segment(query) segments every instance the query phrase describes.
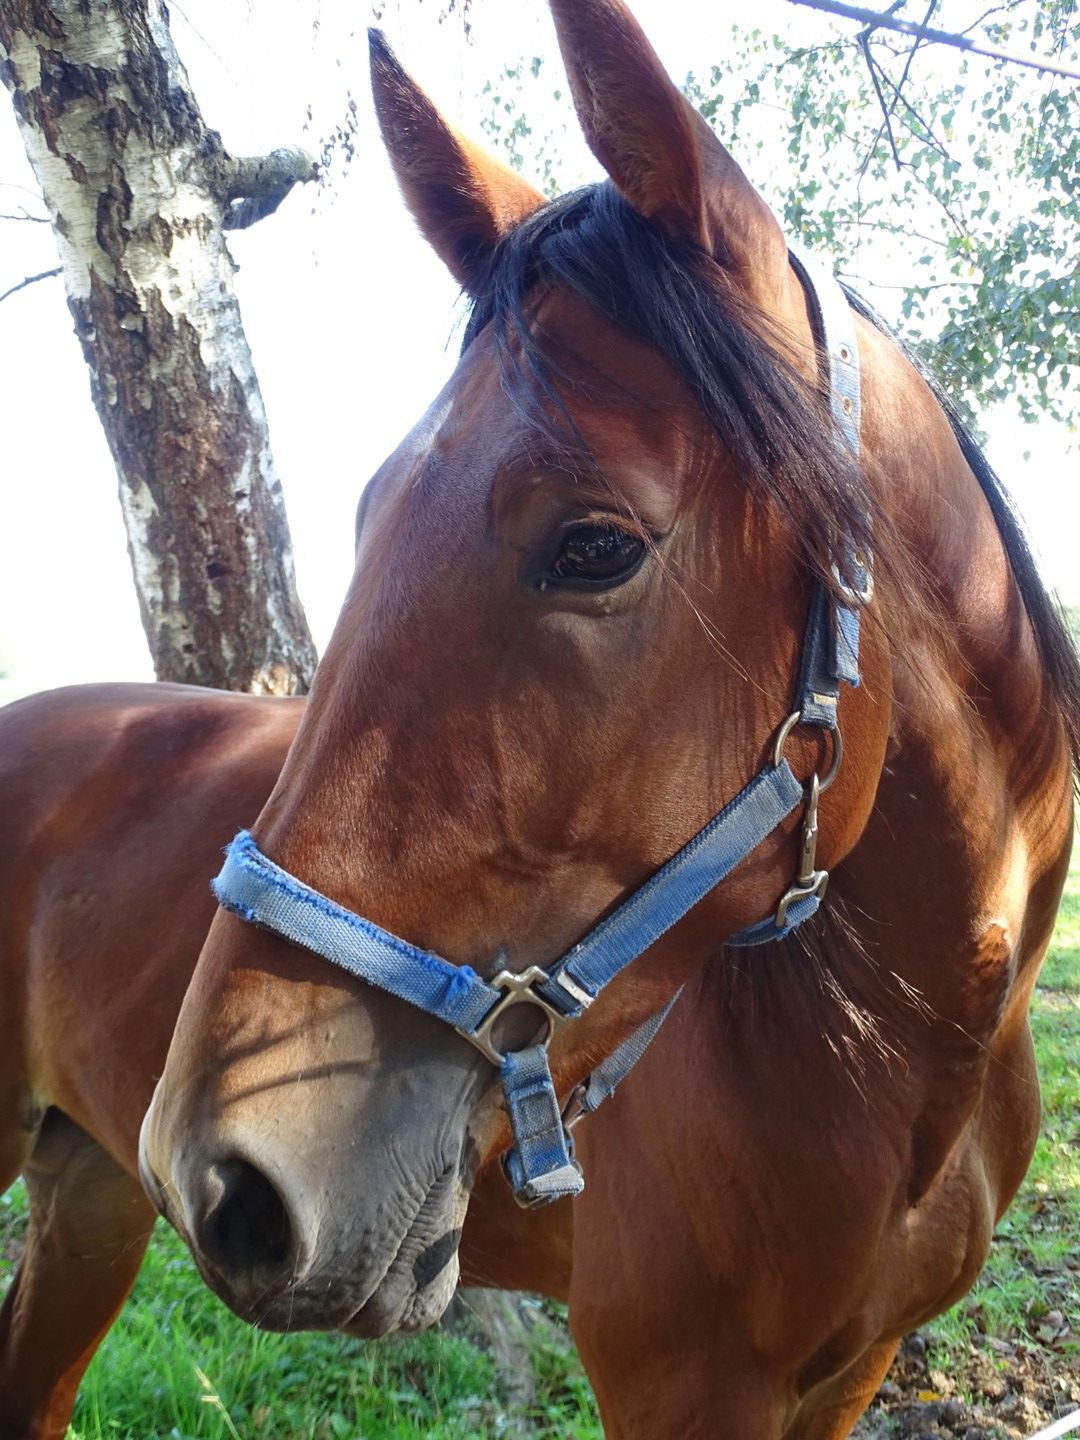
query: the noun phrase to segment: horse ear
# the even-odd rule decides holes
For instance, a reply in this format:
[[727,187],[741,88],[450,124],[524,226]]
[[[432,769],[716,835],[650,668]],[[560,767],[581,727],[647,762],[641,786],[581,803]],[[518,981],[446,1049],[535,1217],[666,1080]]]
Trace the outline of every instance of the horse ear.
[[701,116],[672,82],[644,33],[621,0],[549,0],[577,113],[589,146],[625,198],[641,214],[660,223],[669,233],[700,245],[756,288],[753,282],[776,279],[762,273],[762,266],[787,272],[787,246],[775,217]]
[[379,30],[369,31],[371,71],[375,105],[384,140],[405,201],[424,234],[459,283],[468,290],[498,240],[545,202],[543,196],[512,170],[487,155],[450,125],[400,64]]

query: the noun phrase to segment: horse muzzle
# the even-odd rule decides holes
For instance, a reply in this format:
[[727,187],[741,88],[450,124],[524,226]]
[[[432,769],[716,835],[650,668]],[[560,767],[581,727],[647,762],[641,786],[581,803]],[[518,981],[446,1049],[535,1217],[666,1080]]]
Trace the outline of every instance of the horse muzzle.
[[452,1296],[458,1273],[458,1247],[468,1194],[461,1163],[448,1164],[428,1182],[403,1178],[403,1167],[394,1155],[362,1181],[346,1172],[307,1183],[304,1172],[282,1166],[272,1152],[246,1141],[208,1155],[196,1142],[164,1149],[156,1132],[153,1106],[145,1121],[140,1141],[139,1176],[152,1202],[185,1241],[205,1282],[241,1319],[266,1330],[341,1330],[365,1338],[427,1327],[439,1318]]

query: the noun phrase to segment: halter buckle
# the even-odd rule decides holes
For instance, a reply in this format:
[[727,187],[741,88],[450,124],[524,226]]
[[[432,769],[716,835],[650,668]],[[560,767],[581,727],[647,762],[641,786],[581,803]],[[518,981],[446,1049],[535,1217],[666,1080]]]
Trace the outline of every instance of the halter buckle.
[[775,924],[778,930],[785,928],[788,912],[791,906],[801,900],[815,897],[819,899],[824,895],[829,879],[828,871],[815,869],[818,832],[818,805],[821,792],[826,786],[816,772],[808,781],[800,844],[799,864],[795,880],[780,900],[775,917]]
[[834,560],[831,565],[831,571],[841,594],[850,606],[864,606],[869,604],[874,594],[874,581],[871,555],[864,556],[859,550],[854,550],[849,557],[852,573],[849,581],[841,573],[838,563]]
[[472,1031],[455,1026],[456,1032],[475,1046],[496,1068],[501,1068],[506,1054],[497,1049],[491,1038],[494,1026],[505,1012],[515,1005],[529,1004],[543,1012],[548,1030],[540,1042],[533,1040],[529,1044],[542,1043],[546,1048],[557,1030],[567,1018],[545,1000],[533,987],[538,982],[547,980],[549,976],[542,967],[534,965],[519,973],[504,970],[498,973],[490,983],[496,989],[504,993]]

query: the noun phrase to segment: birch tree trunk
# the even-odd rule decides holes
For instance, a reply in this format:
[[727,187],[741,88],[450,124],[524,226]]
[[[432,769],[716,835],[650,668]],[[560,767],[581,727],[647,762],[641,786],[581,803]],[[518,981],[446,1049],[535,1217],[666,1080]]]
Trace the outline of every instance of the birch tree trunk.
[[314,164],[302,151],[284,150],[260,159],[234,159],[203,121],[169,34],[167,12],[161,0],[0,0],[0,74],[11,93],[22,137],[53,222],[71,311],[90,373],[92,394],[118,470],[120,497],[143,622],[158,678],[264,693],[293,693],[308,688],[316,656],[296,590],[286,514],[270,450],[265,412],[232,285],[233,267],[222,231],[253,222],[274,208],[295,183],[314,176]]

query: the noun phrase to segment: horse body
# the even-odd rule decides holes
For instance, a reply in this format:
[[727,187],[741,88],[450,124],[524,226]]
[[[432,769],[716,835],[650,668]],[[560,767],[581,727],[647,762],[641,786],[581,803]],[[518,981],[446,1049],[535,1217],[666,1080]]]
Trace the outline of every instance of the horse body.
[[[588,1188],[575,1206],[570,1316],[612,1437],[725,1435],[737,1440],[839,1440],[872,1395],[902,1334],[970,1286],[1033,1146],[1039,1106],[1025,1007],[1062,885],[1071,835],[1070,741],[1077,740],[1077,670],[991,477],[898,347],[864,316],[857,330],[865,386],[859,468],[837,446],[814,393],[818,358],[807,300],[774,219],[711,133],[690,111],[617,0],[552,3],[580,120],[612,183],[548,205],[454,133],[376,41],[375,102],[407,202],[475,303],[460,367],[421,425],[375,478],[360,507],[356,577],[280,781],[254,828],[257,844],[284,870],[388,931],[483,973],[548,965],[659,867],[759,770],[789,707],[812,577],[826,587],[844,538],[873,547],[877,594],[863,606],[862,686],[840,701],[844,762],[820,812],[819,861],[834,871],[825,917],[762,952],[723,950],[723,939],[774,909],[792,874],[798,826],[787,821],[552,1042],[552,1071],[561,1096],[683,985],[682,998],[619,1100],[578,1130]],[[442,1024],[224,911],[208,936],[142,1136],[142,1161],[149,1190],[188,1240],[209,1282],[238,1309],[374,1334],[436,1315],[455,1282],[454,1243],[476,1168],[511,1140],[489,1064]],[[825,768],[822,739],[796,727],[789,752],[800,776]],[[259,1197],[276,1243],[242,1221]],[[362,1137],[328,1159],[325,1135]]]
[[303,705],[206,694],[173,686],[102,686],[61,691],[13,704],[0,717],[0,790],[4,820],[0,854],[0,992],[2,1000],[0,1188],[25,1173],[32,1210],[25,1251],[0,1313],[0,1433],[8,1440],[63,1436],[81,1374],[134,1282],[155,1215],[136,1177],[138,1130],[212,909],[204,876],[229,829],[234,806],[265,797]]
[[[700,970],[619,1102],[581,1126],[580,1151],[590,1182],[576,1206],[572,1310],[575,1333],[613,1434],[713,1435],[721,1412],[724,1434],[826,1440],[845,1435],[880,1383],[900,1337],[963,1295],[983,1265],[992,1229],[1026,1170],[1039,1120],[1037,1081],[1026,1014],[1031,987],[1052,927],[1069,851],[1071,818],[1066,741],[1049,717],[1054,707],[996,525],[939,409],[896,352],[864,329],[864,433],[917,537],[933,537],[933,582],[957,618],[956,645],[929,647],[920,632],[890,636],[892,711],[888,753],[862,838],[833,877],[829,904],[847,921],[804,943],[794,938],[766,953],[729,951]],[[924,401],[896,446],[891,396]],[[629,1270],[612,1259],[647,1254],[650,1265]],[[903,605],[885,590],[878,603]]]
[[[229,695],[170,685],[102,685],[61,690],[10,705],[0,715],[0,808],[5,818],[0,844],[0,1089],[4,1127],[0,1137],[0,1189],[24,1172],[30,1193],[31,1219],[24,1256],[0,1312],[0,1435],[5,1440],[51,1440],[65,1433],[79,1379],[135,1279],[155,1214],[136,1176],[139,1127],[166,1056],[174,1022],[215,906],[207,882],[238,815],[259,808],[272,786],[303,710],[303,701]],[[565,1294],[569,1267],[569,1216],[526,1217],[512,1204],[497,1173],[483,1180],[464,1243],[467,1280]],[[528,1217],[541,1244],[523,1244],[519,1227]]]

